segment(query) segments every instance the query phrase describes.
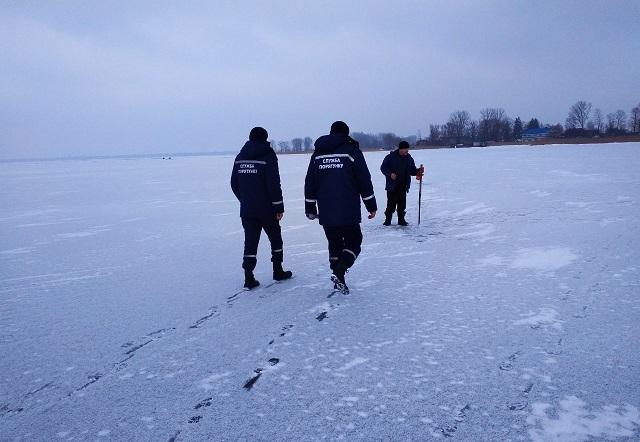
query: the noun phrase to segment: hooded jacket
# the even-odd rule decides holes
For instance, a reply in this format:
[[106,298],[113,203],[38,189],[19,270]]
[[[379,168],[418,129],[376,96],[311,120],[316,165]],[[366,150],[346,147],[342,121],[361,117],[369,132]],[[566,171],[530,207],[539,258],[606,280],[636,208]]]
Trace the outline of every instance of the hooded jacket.
[[[401,157],[398,148],[388,154],[384,159],[380,169],[386,178],[386,183],[385,190],[391,192],[396,191],[397,181],[391,178],[391,173],[394,173],[400,177],[404,176],[406,181],[406,192],[409,192],[411,181],[411,176],[417,175],[418,170],[413,159],[409,153],[404,159]],[[402,167],[405,170],[401,170]]]
[[231,188],[240,202],[240,216],[258,218],[275,216],[276,213],[284,213],[284,208],[277,157],[269,142],[263,141],[247,141],[236,157],[231,176]]
[[315,143],[315,151],[311,157],[305,181],[305,214],[319,215],[319,223],[324,226],[343,226],[359,224],[361,220],[361,197],[368,212],[377,211],[377,206],[370,174],[366,162],[357,142],[347,135],[336,133],[319,137]]

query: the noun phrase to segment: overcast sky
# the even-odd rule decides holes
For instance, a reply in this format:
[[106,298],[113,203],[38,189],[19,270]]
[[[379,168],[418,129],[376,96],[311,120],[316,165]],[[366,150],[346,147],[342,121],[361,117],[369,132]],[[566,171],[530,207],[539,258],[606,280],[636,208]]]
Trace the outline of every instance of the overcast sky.
[[582,98],[607,113],[622,109],[628,112],[640,99],[640,1],[334,1],[233,1],[173,2],[151,1],[0,1],[0,158],[49,157],[81,155],[239,150],[252,126],[263,125],[275,141],[307,136],[315,138],[327,132],[332,120],[343,119],[353,131],[376,132],[391,131],[401,135],[427,134],[428,124],[445,122],[452,111],[464,108],[476,118],[483,107],[503,107],[511,117],[536,118],[549,123],[564,122],[569,106]]

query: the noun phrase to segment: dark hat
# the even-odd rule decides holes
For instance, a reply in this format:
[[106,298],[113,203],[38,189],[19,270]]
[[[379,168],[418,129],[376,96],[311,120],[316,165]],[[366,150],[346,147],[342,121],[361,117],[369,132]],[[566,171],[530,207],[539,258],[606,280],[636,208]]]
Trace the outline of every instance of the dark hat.
[[399,149],[409,149],[410,147],[409,143],[406,141],[401,141],[398,146]]
[[349,128],[347,124],[342,121],[335,121],[331,126],[330,133],[333,134],[340,134],[349,135]]
[[267,141],[268,137],[268,133],[267,132],[264,128],[260,127],[255,127],[250,131],[249,140],[252,141]]

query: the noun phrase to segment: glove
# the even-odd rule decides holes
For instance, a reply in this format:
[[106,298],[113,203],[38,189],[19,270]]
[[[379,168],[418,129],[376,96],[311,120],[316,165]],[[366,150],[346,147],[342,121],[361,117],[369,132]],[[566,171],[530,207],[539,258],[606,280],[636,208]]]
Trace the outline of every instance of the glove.
[[318,212],[316,202],[315,200],[306,200],[305,203],[305,214],[308,219],[313,220],[317,218],[318,216]]

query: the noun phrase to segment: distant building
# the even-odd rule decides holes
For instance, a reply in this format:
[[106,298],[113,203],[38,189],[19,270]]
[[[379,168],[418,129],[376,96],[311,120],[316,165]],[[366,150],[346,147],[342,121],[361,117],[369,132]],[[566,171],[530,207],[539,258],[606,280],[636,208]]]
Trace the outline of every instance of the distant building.
[[550,128],[537,128],[535,129],[528,129],[522,132],[522,141],[528,141],[546,138],[550,136]]

